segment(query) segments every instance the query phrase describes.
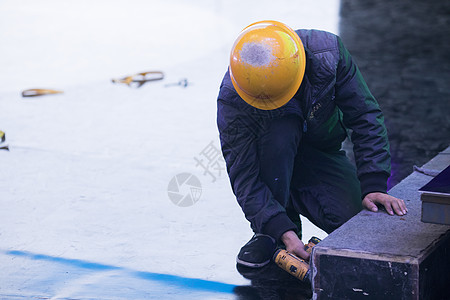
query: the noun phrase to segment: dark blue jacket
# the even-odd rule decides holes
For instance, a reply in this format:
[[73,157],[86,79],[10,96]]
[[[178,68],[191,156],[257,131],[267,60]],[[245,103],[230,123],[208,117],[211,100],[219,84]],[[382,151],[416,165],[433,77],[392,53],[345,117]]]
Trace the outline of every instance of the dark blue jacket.
[[[357,168],[357,174],[361,184],[362,197],[371,192],[386,192],[386,184],[390,171],[390,158],[387,134],[382,113],[377,102],[369,90],[359,70],[339,37],[327,32],[315,30],[296,30],[302,41],[306,52],[306,71],[301,85],[295,96],[285,105],[275,110],[265,111],[252,107],[242,100],[233,87],[228,71],[224,76],[218,98],[218,112],[217,119],[223,154],[227,164],[227,169],[233,190],[241,207],[255,232],[270,233],[264,228],[273,228],[275,220],[282,223],[286,213],[284,208],[271,194],[261,181],[257,179],[257,150],[253,147],[258,137],[258,124],[263,123],[265,119],[278,118],[292,114],[299,116],[303,127],[303,142],[323,150],[340,148],[350,128]],[[258,206],[262,212],[251,211]]]

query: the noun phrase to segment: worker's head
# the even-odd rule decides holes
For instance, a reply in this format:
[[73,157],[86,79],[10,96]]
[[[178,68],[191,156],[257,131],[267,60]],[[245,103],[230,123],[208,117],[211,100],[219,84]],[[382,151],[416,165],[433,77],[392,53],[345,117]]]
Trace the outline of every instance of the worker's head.
[[259,109],[268,110],[279,108],[288,102],[295,94],[300,86],[305,70],[305,52],[299,36],[290,28],[284,24],[276,21],[261,21],[252,24],[245,28],[239,35],[232,48],[230,60],[230,74],[233,85],[241,98],[249,104]]

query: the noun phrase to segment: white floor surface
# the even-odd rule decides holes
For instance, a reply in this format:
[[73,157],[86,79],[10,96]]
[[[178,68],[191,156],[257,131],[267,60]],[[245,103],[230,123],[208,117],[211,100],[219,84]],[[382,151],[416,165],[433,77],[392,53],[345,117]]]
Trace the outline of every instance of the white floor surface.
[[[227,67],[229,52],[235,37],[244,26],[261,19],[281,20],[294,28],[316,28],[337,32],[339,1],[229,1],[5,1],[0,2],[0,130],[5,132],[10,151],[0,150],[0,299],[224,299],[233,298],[232,286],[250,284],[235,270],[235,257],[239,249],[251,236],[251,230],[232,193],[221,156],[216,121],[216,99],[220,82]],[[185,207],[174,204],[169,197],[170,181],[183,172],[197,177],[201,185],[195,192],[193,205]],[[111,79],[143,71],[163,70],[165,79],[148,83],[137,89],[111,83]],[[64,90],[64,94],[22,99],[21,91],[29,88],[51,88]],[[304,219],[304,239],[314,235],[322,238],[327,235]],[[166,86],[183,78],[188,78],[189,86]],[[194,192],[183,185],[178,194],[185,195]],[[197,162],[211,163],[208,172]]]

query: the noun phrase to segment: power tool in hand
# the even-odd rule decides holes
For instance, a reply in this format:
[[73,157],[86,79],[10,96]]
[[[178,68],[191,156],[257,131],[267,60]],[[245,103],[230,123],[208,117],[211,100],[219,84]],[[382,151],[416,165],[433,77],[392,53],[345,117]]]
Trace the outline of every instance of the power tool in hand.
[[[303,282],[311,282],[310,273],[310,267],[308,262],[283,249],[278,249],[275,253],[273,257],[274,262],[281,268],[289,273]],[[311,253],[314,246],[318,244],[321,240],[316,237],[312,237],[309,241],[305,246],[305,250],[309,253]]]

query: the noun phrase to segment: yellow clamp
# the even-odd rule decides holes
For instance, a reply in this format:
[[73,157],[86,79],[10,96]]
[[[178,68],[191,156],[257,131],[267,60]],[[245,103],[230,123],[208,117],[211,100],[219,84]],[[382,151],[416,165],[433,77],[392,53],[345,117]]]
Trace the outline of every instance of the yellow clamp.
[[9,146],[6,144],[4,144],[6,137],[5,132],[4,132],[0,130],[0,149],[7,150],[9,150]]
[[62,91],[55,90],[49,89],[29,89],[23,91],[22,94],[23,97],[30,97],[46,95],[51,94],[59,94],[64,92]]
[[138,73],[133,75],[118,79],[112,79],[113,84],[114,83],[122,83],[131,86],[132,83],[137,83],[138,87],[140,87],[147,82],[161,80],[164,78],[164,73],[160,71],[150,71],[148,72],[144,72]]

